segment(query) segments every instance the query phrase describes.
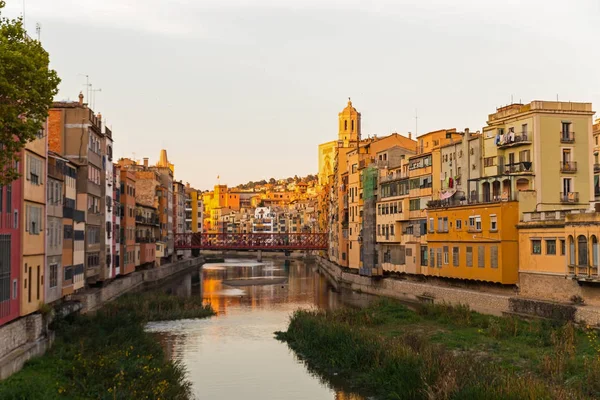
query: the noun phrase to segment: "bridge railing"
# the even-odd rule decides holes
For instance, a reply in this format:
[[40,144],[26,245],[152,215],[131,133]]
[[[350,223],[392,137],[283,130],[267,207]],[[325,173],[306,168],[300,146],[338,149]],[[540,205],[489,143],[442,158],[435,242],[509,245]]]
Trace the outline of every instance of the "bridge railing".
[[221,249],[225,250],[229,249],[246,250],[266,250],[270,249],[291,250],[323,250],[327,249],[327,233],[179,233],[175,235],[175,249],[212,249],[217,250]]

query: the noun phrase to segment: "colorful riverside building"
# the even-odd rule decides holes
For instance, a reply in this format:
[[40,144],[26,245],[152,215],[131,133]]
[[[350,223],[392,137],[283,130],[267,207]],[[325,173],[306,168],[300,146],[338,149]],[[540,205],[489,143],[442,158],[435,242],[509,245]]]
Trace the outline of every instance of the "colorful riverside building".
[[600,202],[600,146],[599,142],[600,138],[600,119],[598,118],[593,126],[593,155],[594,187],[594,194],[596,202]]
[[134,272],[136,267],[135,260],[135,245],[136,223],[135,217],[136,207],[136,176],[135,172],[120,165],[120,200],[121,204],[120,209],[121,212],[120,217],[120,273],[126,275]]
[[46,258],[45,246],[46,236],[46,192],[47,168],[46,159],[48,151],[47,123],[43,129],[38,132],[36,139],[26,144],[21,155],[20,167],[22,175],[21,182],[21,212],[19,216],[21,229],[21,264],[20,315],[25,316],[38,310],[41,304],[45,302],[44,293],[44,286]]
[[[92,284],[110,278],[110,269],[106,269],[106,221],[106,187],[105,183],[107,140],[103,131],[101,117],[93,112],[83,100],[83,95],[79,94],[79,102],[55,102],[49,112],[49,126],[48,137],[49,149],[77,166],[77,206],[85,205],[85,276],[86,282]],[[112,195],[111,189],[108,198]]]
[[[540,223],[531,221],[530,213],[543,212],[551,221],[568,209],[589,209],[594,200],[592,188],[592,128],[591,119],[593,114],[590,103],[574,103],[535,101],[525,105],[515,104],[500,108],[489,116],[487,126],[483,129],[481,155],[483,161],[481,176],[468,179],[466,193],[456,194],[428,206],[427,212],[429,227],[428,243],[430,257],[429,266],[424,274],[454,278],[479,280],[504,284],[519,284],[519,288],[526,293],[531,281],[538,282],[540,275],[556,273],[556,263],[539,263],[527,256],[529,250],[538,255],[541,248],[541,232],[536,231]],[[561,235],[556,236],[556,227],[553,221],[548,227],[551,238],[546,245],[551,254],[562,248]],[[470,170],[477,170],[477,165],[473,162]],[[469,149],[469,155],[477,152]],[[564,279],[566,267],[561,274]]]
[[[53,152],[48,152],[47,163],[47,173],[46,188],[47,192],[46,201],[46,246],[45,285],[45,303],[52,303],[63,297],[63,285],[69,285],[69,281],[65,279],[65,273],[63,263],[64,239],[63,214],[65,197],[64,193],[65,177],[65,171],[68,160],[64,159]],[[72,279],[70,284],[72,287]]]
[[204,208],[203,217],[204,217],[203,226],[204,232],[211,233],[217,233],[219,230],[219,223],[221,216],[229,212],[229,210],[236,211],[240,211],[240,193],[231,191],[226,185],[215,185],[213,191],[204,193],[202,195],[202,200]]
[[[20,296],[22,292],[21,275],[22,268],[21,263],[21,232],[23,225],[20,219],[22,213],[22,179],[22,174],[18,179],[5,186],[0,186],[0,326],[13,320],[20,316]],[[23,163],[19,162],[18,169],[21,175],[23,172]]]

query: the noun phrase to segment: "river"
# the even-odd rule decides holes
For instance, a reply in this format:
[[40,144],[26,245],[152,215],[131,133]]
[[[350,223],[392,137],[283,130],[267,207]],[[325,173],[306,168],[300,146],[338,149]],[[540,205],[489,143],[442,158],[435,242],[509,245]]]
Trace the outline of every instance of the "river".
[[[365,400],[358,394],[343,390],[340,386],[310,372],[287,345],[274,339],[274,331],[286,330],[290,314],[296,309],[316,307],[330,309],[343,306],[362,306],[370,300],[367,295],[344,291],[340,293],[334,291],[325,278],[318,273],[314,263],[297,260],[286,261],[280,260],[258,263],[254,260],[228,259],[223,264],[205,264],[200,270],[188,274],[166,285],[163,289],[181,296],[202,296],[217,311],[217,316],[207,319],[148,323],[147,330],[156,333],[168,356],[186,366],[196,399],[295,400]],[[235,287],[224,284],[222,280],[287,276],[287,281],[276,285],[263,285]]]

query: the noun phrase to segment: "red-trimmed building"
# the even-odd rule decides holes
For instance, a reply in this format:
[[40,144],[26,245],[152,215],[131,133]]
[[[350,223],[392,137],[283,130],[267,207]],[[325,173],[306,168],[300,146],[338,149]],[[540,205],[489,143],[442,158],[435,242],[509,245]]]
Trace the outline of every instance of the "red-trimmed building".
[[[19,290],[20,286],[19,278],[21,261],[21,235],[20,230],[21,226],[19,216],[21,215],[22,193],[21,189],[22,185],[22,177],[5,186],[0,186],[0,326],[19,317],[20,313]],[[22,162],[19,167],[21,174],[23,167]]]

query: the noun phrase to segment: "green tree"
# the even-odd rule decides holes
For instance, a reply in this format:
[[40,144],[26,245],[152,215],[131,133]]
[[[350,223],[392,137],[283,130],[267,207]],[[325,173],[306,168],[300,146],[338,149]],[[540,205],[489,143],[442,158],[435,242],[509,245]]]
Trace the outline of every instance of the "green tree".
[[274,184],[273,185],[277,183],[278,182],[274,179],[276,178],[270,178],[269,181],[270,184]]
[[26,143],[36,138],[43,126],[60,82],[56,71],[49,69],[49,56],[39,41],[31,39],[26,33],[21,19],[10,19],[2,16],[2,10],[5,6],[5,1],[0,0],[0,185],[5,185],[18,178],[18,171],[15,167],[15,161],[19,160],[19,153]]

